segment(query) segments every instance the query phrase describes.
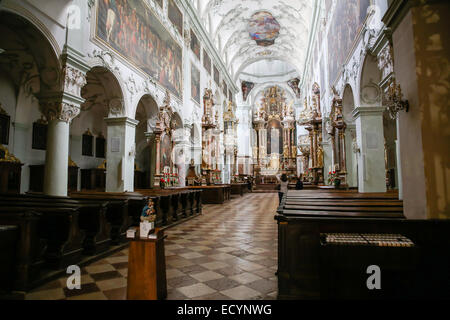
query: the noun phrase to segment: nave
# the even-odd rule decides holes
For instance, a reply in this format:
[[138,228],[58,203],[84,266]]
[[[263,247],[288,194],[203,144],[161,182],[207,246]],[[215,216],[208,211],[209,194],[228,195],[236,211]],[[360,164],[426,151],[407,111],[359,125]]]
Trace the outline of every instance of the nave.
[[[274,193],[257,193],[235,198],[223,205],[203,205],[203,214],[195,218],[165,230],[167,237],[165,244],[167,288],[167,300],[230,300],[252,299],[272,300],[277,298],[277,278],[275,274],[277,267],[277,224],[273,217],[278,205],[278,196]],[[67,277],[63,277],[31,291],[26,295],[26,299],[41,300],[79,299],[84,300],[125,300],[127,285],[128,248],[82,268],[81,290],[69,290],[66,285]]]

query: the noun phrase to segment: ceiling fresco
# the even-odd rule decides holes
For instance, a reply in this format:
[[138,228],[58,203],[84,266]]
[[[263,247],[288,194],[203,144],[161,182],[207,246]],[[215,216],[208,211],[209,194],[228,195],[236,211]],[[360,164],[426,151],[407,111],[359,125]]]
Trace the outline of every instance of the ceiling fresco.
[[198,0],[198,7],[201,20],[205,23],[214,43],[218,44],[219,50],[234,79],[238,79],[239,75],[246,67],[255,62],[266,59],[275,59],[284,61],[293,66],[300,73],[304,71],[309,45],[309,38],[314,21],[316,7],[319,1],[315,0],[216,0]]
[[248,26],[248,30],[251,38],[260,46],[269,46],[273,45],[276,39],[279,35],[280,25],[277,20],[273,17],[271,13],[266,11],[261,11],[254,14],[251,18]]

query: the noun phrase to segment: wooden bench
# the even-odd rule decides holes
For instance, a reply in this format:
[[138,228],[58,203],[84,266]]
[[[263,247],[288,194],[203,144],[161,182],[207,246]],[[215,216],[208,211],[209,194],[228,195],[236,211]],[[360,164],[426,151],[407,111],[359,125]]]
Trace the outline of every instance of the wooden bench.
[[[103,201],[83,200],[75,200],[67,198],[62,198],[52,197],[48,198],[35,196],[31,197],[25,195],[16,197],[0,197],[0,207],[10,208],[19,207],[24,207],[41,213],[48,209],[58,208],[65,209],[75,209],[79,214],[75,217],[70,218],[70,226],[64,225],[65,227],[69,227],[73,230],[79,229],[84,232],[83,247],[83,254],[88,255],[94,255],[106,251],[111,244],[111,223],[108,219],[107,212],[108,203]],[[54,226],[58,231],[60,226]]]
[[[431,271],[433,267],[444,275],[447,267],[447,275],[450,268],[449,256],[450,238],[443,236],[450,231],[450,221],[409,221],[404,218],[402,202],[398,200],[396,193],[377,193],[359,194],[352,190],[348,191],[323,190],[315,191],[288,191],[277,210],[276,219],[278,223],[278,265],[279,299],[298,299],[341,298],[346,296],[335,296],[341,292],[326,290],[320,273],[332,259],[330,257],[337,251],[321,248],[321,233],[392,233],[404,235],[412,240],[419,249],[410,254],[404,254],[408,258],[387,261],[391,268],[397,269],[396,276],[390,278],[400,282],[397,286],[409,291],[402,296],[420,297],[431,290],[447,297],[449,293],[443,288],[450,286],[449,275],[444,282]],[[365,266],[359,265],[364,261],[363,254],[354,257],[353,264],[361,269]],[[399,298],[399,292],[386,290],[384,297]],[[429,283],[423,280],[423,270],[428,270],[427,275],[433,278]],[[349,292],[355,297],[371,297],[360,292]],[[393,257],[389,248],[375,250],[386,250],[386,254],[381,255]],[[409,286],[411,279],[419,280],[419,284]],[[404,277],[397,270],[405,270]],[[341,266],[346,263],[335,259]],[[362,249],[354,252],[366,252]],[[431,265],[428,261],[435,261]]]
[[209,204],[222,204],[226,201],[231,200],[231,185],[212,185],[208,186],[194,186],[186,187],[190,190],[200,190],[202,193],[202,203]]

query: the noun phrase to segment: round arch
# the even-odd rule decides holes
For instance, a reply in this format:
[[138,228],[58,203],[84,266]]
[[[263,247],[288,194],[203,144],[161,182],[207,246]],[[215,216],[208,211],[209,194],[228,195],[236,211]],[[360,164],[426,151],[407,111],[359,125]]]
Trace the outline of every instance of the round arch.
[[352,87],[348,82],[344,87],[342,98],[343,113],[344,121],[347,123],[353,123],[353,118],[352,113],[354,109],[355,105],[355,103],[354,92]]

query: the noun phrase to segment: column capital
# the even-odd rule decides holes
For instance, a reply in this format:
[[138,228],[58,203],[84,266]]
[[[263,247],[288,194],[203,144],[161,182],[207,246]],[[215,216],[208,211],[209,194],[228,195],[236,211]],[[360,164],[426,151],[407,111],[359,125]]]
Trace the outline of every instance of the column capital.
[[38,96],[40,108],[41,113],[46,117],[47,121],[58,120],[70,123],[73,119],[79,115],[80,111],[80,105],[85,101],[83,100],[71,95],[67,95],[66,93],[60,92],[59,93],[55,93],[43,95]]

